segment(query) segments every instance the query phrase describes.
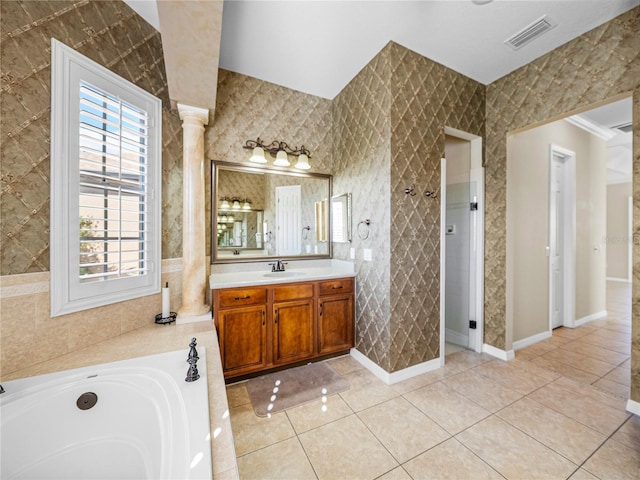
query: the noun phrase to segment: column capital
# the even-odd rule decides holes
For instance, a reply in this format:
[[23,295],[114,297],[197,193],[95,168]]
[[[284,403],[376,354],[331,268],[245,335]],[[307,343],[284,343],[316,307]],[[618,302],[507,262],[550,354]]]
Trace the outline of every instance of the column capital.
[[202,125],[207,125],[209,118],[209,110],[205,108],[202,108],[179,103],[177,105],[180,119],[184,121],[186,117],[190,117],[195,118],[200,121]]

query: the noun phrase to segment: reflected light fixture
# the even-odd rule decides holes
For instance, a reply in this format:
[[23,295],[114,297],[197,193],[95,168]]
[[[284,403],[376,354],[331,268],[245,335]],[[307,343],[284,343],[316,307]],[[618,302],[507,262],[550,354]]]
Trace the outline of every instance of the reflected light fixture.
[[310,151],[302,145],[300,149],[290,147],[284,142],[275,140],[269,144],[265,144],[259,137],[257,140],[247,140],[243,148],[253,151],[249,160],[250,163],[267,163],[265,151],[275,158],[273,164],[277,166],[284,167],[290,166],[289,155],[299,157],[293,168],[306,170],[310,169],[309,159],[311,156]]

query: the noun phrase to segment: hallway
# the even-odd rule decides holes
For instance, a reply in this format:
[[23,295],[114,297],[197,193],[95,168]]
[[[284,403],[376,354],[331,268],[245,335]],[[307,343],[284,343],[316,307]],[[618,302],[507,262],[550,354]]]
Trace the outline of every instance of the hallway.
[[611,282],[608,286],[608,317],[575,329],[556,329],[551,338],[516,352],[515,360],[505,362],[469,351],[448,354],[445,367],[390,386],[384,384],[349,356],[332,359],[329,364],[352,384],[348,391],[329,397],[326,403],[313,402],[261,419],[254,414],[244,383],[227,386],[231,418],[240,475],[244,479],[433,479],[442,478],[575,479],[640,479],[640,418],[625,411],[629,387],[630,285]]

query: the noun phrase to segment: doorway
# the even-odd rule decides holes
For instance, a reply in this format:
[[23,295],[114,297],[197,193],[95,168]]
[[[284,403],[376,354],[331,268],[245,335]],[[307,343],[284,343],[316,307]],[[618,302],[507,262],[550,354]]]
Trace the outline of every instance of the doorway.
[[575,238],[576,226],[575,163],[576,153],[553,144],[550,146],[549,163],[549,245],[548,249],[549,259],[549,330],[563,326],[572,328],[574,316],[575,282]]
[[446,127],[445,157],[442,161],[441,182],[441,359],[450,352],[466,348],[481,353],[483,346],[483,337],[484,235],[483,231],[484,223],[484,171],[482,167],[482,138],[458,130]]

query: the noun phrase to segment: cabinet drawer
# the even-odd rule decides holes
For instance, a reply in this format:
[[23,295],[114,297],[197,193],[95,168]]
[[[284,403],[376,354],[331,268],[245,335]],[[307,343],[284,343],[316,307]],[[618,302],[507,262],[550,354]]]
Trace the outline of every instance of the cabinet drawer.
[[325,295],[345,293],[349,293],[353,291],[353,278],[342,278],[344,279],[339,279],[323,281],[319,282],[319,295]]
[[273,287],[274,295],[274,302],[286,301],[299,299],[312,298],[313,296],[313,283],[301,283],[297,284],[290,284]]
[[237,289],[226,289],[220,290],[219,295],[220,301],[219,299],[220,308],[226,308],[247,305],[267,303],[267,288],[239,288]]

